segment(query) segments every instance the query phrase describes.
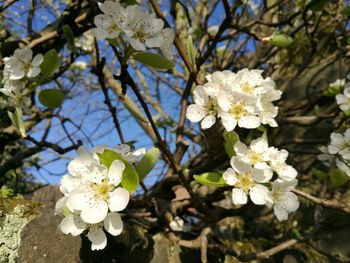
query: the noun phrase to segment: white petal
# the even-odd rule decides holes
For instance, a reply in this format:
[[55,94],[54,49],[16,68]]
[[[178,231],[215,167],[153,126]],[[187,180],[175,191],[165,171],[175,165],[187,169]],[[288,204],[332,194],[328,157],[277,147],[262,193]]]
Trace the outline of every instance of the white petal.
[[237,181],[236,173],[235,172],[232,168],[228,168],[223,174],[223,178],[225,182],[229,185],[234,185]]
[[237,155],[240,156],[247,154],[248,148],[245,144],[240,141],[237,141],[234,145],[234,150]]
[[94,193],[89,188],[85,187],[79,187],[70,192],[68,197],[67,204],[68,205],[75,210],[76,210],[80,211],[84,209],[93,197]]
[[55,213],[53,214],[57,215],[61,215],[63,210],[65,206],[67,201],[67,196],[66,198],[65,196],[61,198],[56,202],[55,207]]
[[276,216],[279,221],[283,221],[288,219],[288,214],[283,207],[279,206],[280,205],[275,205],[274,208],[274,212]]
[[230,163],[234,170],[238,173],[245,173],[250,172],[252,167],[251,164],[245,162],[241,160],[242,159],[236,156],[233,156],[230,161]]
[[186,118],[188,119],[192,122],[198,122],[200,121],[206,116],[207,112],[205,108],[200,106],[196,104],[192,104],[188,106],[186,114]]
[[292,212],[296,211],[299,207],[299,203],[298,198],[294,193],[290,192],[286,192],[283,197],[281,202],[280,205],[284,207],[284,209],[288,212]]
[[114,191],[110,193],[109,206],[110,210],[114,212],[118,212],[124,210],[128,204],[130,198],[130,194],[129,193],[126,189],[119,187],[114,190]]
[[33,59],[31,64],[36,67],[37,67],[43,62],[44,58],[45,57],[41,54],[37,54]]
[[70,215],[72,216],[65,217],[61,222],[59,226],[60,226],[61,231],[65,234],[71,234],[74,236],[80,235],[85,229],[86,228],[86,224],[76,216]]
[[102,229],[100,228],[94,228],[90,230],[87,236],[90,241],[92,242],[91,246],[91,250],[101,250],[105,248],[107,244],[107,239],[106,235]]
[[123,228],[123,223],[121,219],[121,217],[118,213],[112,212],[107,215],[104,221],[104,226],[105,230],[111,234],[111,235],[116,236],[120,234],[122,232]]
[[246,204],[248,199],[246,194],[242,189],[238,188],[234,188],[232,191],[232,200],[233,204],[237,205],[241,205]]
[[119,160],[115,160],[111,165],[109,168],[108,173],[108,179],[110,183],[116,186],[119,185],[122,179],[122,175],[125,168],[125,164],[121,161]]
[[278,172],[279,177],[285,180],[289,181],[295,179],[297,175],[297,171],[290,165],[284,164],[282,167]]
[[268,144],[266,140],[267,139],[262,138],[258,138],[260,139],[252,140],[250,144],[250,148],[255,152],[260,153],[264,153],[266,152],[268,148]]
[[87,206],[81,213],[81,218],[87,223],[91,224],[95,224],[100,222],[104,220],[108,212],[108,206],[106,202],[104,200],[100,199],[96,200],[94,197],[92,200],[91,198]]
[[216,121],[216,117],[212,115],[209,115],[205,116],[201,122],[201,128],[203,129],[207,129],[211,127]]
[[104,39],[107,38],[108,34],[107,31],[101,28],[96,27],[98,28],[93,28],[92,30],[93,34],[96,38],[100,40],[100,39]]
[[40,71],[41,71],[39,67],[34,67],[30,69],[27,73],[27,77],[29,78],[33,78],[39,75]]
[[266,187],[262,185],[258,184],[254,186],[253,186],[250,191],[249,194],[251,199],[254,204],[258,205],[262,205],[266,203],[268,194],[269,191],[267,187]]
[[[273,171],[272,170],[266,163],[262,163],[259,168],[256,165],[253,169],[252,173],[253,177],[256,182],[263,183],[267,182],[271,179],[273,175]],[[263,164],[265,165],[262,165]]]
[[227,132],[234,130],[237,124],[237,121],[231,114],[227,113],[221,113],[220,116],[222,123]]
[[259,117],[255,116],[248,115],[240,118],[238,122],[238,126],[241,127],[249,129],[253,129],[259,127],[260,123],[260,121]]

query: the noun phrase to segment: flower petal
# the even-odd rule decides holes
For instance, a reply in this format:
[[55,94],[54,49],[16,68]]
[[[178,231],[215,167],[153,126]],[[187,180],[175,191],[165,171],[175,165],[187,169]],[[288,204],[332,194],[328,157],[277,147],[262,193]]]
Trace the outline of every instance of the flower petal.
[[109,183],[115,185],[115,186],[119,185],[122,179],[122,175],[125,168],[125,164],[121,161],[119,160],[115,160],[111,165],[109,168],[108,173],[108,179]]
[[188,106],[186,114],[186,118],[190,120],[192,122],[198,122],[200,121],[206,116],[207,112],[205,108],[196,104],[192,104]]
[[246,194],[242,189],[238,188],[234,188],[232,191],[232,200],[233,204],[237,205],[241,205],[246,204],[248,199]]
[[106,235],[102,229],[100,228],[92,228],[87,235],[88,239],[92,242],[91,246],[91,250],[101,250],[105,248],[107,244],[107,239]]
[[267,187],[266,187],[262,185],[258,184],[254,186],[253,186],[250,191],[249,194],[251,199],[254,204],[258,205],[262,205],[266,203],[268,194],[269,191]]
[[211,127],[216,121],[216,117],[213,115],[209,115],[205,116],[201,122],[201,128],[203,129],[207,129]]
[[74,236],[80,235],[85,229],[86,228],[86,224],[80,219],[76,216],[71,215],[66,217],[61,221],[61,222],[59,226],[61,230],[64,234],[71,234]]
[[104,226],[105,230],[111,234],[111,235],[116,236],[120,234],[122,232],[123,228],[123,223],[119,214],[114,212],[110,212],[106,217],[104,221]]
[[114,191],[110,193],[109,206],[110,210],[114,212],[118,212],[124,210],[128,204],[130,198],[130,194],[129,193],[126,189],[119,187],[114,190]]
[[223,174],[223,178],[225,182],[229,185],[234,185],[237,181],[236,173],[235,172],[232,168],[228,168]]
[[105,200],[92,198],[89,202],[85,209],[81,211],[81,218],[87,223],[91,224],[95,224],[100,222],[104,220],[108,212],[108,206],[106,202],[104,201]]

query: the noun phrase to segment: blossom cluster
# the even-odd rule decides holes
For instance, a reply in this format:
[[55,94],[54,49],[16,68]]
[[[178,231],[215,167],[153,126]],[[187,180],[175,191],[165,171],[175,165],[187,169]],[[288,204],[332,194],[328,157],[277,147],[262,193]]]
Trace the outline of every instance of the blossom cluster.
[[[292,166],[287,164],[286,161],[289,153],[285,150],[280,150],[274,147],[269,147],[267,140],[262,137],[251,141],[249,147],[240,141],[235,142],[234,148],[236,155],[232,157],[230,161],[231,167],[226,170],[223,174],[223,178],[228,185],[234,186],[232,193],[232,200],[234,204],[239,205],[247,204],[248,199],[248,195],[253,203],[257,205],[266,205],[274,208],[274,212],[278,220],[282,221],[288,219],[288,213],[293,212],[299,207],[299,202],[297,196],[291,192],[297,184],[296,176],[297,172]],[[272,181],[274,172],[278,175],[276,180]],[[271,182],[271,190],[265,185]]]
[[204,85],[196,87],[193,93],[194,104],[188,106],[186,117],[193,122],[201,122],[202,129],[206,129],[211,127],[215,123],[217,118],[220,118],[225,129],[228,131],[234,130],[237,125],[242,128],[253,129],[258,127],[262,124],[270,125],[272,127],[278,127],[277,123],[274,119],[278,112],[278,107],[274,106],[272,102],[280,99],[282,92],[275,88],[275,82],[270,78],[263,78],[262,74],[263,70],[255,70],[243,69],[235,73],[227,70],[223,71],[218,71],[206,77],[207,81]]
[[0,90],[1,92],[10,97],[10,101],[14,106],[21,107],[27,110],[31,103],[29,98],[23,95],[26,85],[28,79],[37,77],[41,72],[40,65],[43,61],[44,58],[42,54],[37,54],[33,59],[33,52],[29,46],[24,47],[16,49],[13,56],[3,58],[4,64],[5,64],[3,74],[2,82],[3,86]]
[[343,134],[335,132],[333,132],[330,136],[331,141],[328,147],[319,147],[322,153],[318,157],[319,160],[323,161],[326,166],[331,166],[334,162],[339,169],[343,171],[350,177],[350,128],[348,128]]
[[350,110],[350,81],[346,82],[346,79],[349,80],[350,80],[350,74],[348,74],[345,79],[339,79],[334,83],[330,84],[330,86],[338,86],[343,87],[343,93],[341,94],[337,94],[335,98],[336,98],[336,101],[342,111],[347,112],[349,112]]
[[154,13],[149,14],[142,11],[141,7],[137,5],[130,5],[125,8],[118,2],[106,1],[98,4],[102,14],[97,15],[94,19],[95,26],[97,27],[92,30],[97,39],[115,39],[123,32],[132,47],[138,51],[144,51],[148,48],[159,48],[164,55],[165,56],[170,59],[172,58],[171,50],[175,35],[173,30],[169,28],[164,28],[164,24],[163,20],[155,17]]
[[[85,231],[89,240],[92,242],[91,249],[96,250],[103,249],[107,243],[107,238],[103,229],[112,235],[119,235],[122,231],[123,227],[123,223],[119,212],[125,209],[128,204],[130,196],[129,192],[120,185],[125,167],[125,164],[119,160],[114,160],[108,168],[102,164],[99,155],[105,150],[104,147],[96,147],[91,152],[81,146],[78,150],[78,156],[70,162],[67,169],[69,174],[63,176],[60,185],[60,191],[65,195],[56,202],[56,214],[64,215],[65,217],[60,224],[61,231],[65,234],[80,235]],[[138,160],[144,153],[144,149],[132,151],[129,145],[123,144],[112,150],[122,156],[125,161],[132,163]]]

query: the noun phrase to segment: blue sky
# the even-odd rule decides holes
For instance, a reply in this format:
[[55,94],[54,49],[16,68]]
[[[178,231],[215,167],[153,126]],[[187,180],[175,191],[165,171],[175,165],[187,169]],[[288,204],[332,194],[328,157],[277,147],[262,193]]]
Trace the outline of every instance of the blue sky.
[[[70,93],[66,97],[59,115],[64,118],[69,118],[75,123],[66,123],[66,128],[71,134],[73,141],[82,140],[87,147],[99,145],[106,145],[110,147],[117,145],[120,141],[107,108],[103,102],[104,98],[101,90],[87,91],[83,84],[78,84],[70,89]],[[59,156],[51,150],[47,150],[39,154],[41,161],[42,168],[38,170],[34,168],[29,169],[38,181],[53,184],[58,184],[61,176],[66,173],[66,166],[68,161],[76,155],[74,151],[66,154],[63,156]],[[153,144],[136,122],[123,108],[123,106],[117,97],[110,92],[112,102],[117,108],[118,116],[121,121],[123,133],[126,141],[136,141],[136,148],[142,147],[151,148]],[[14,17],[14,14],[18,14],[18,19],[5,21],[11,26],[13,32],[18,32],[20,37],[24,37],[26,33],[24,29],[26,24],[28,5],[31,1],[19,1],[6,10],[9,17]],[[179,113],[180,97],[165,85],[160,84],[159,88],[162,98],[165,98],[163,105],[164,110],[169,113],[171,117],[177,121]],[[71,145],[71,143],[65,134],[62,125],[58,119],[54,118],[52,122],[52,128],[47,140],[51,142],[58,143],[63,147]],[[33,21],[33,27],[34,31],[39,31],[51,22],[57,19],[54,13],[42,8],[38,8],[36,12]],[[108,67],[116,74],[118,70],[116,65],[115,67],[111,50],[106,46],[106,42],[101,42],[101,55],[106,57],[108,63]],[[224,17],[224,11],[220,3],[209,21],[210,25],[219,25]],[[46,124],[42,123],[30,134],[40,141],[43,131]],[[91,74],[88,67],[80,76],[86,80],[90,79],[91,83],[96,84],[96,77]],[[59,79],[65,90],[72,85],[66,75]],[[65,6],[64,1],[53,1],[58,10],[63,10]],[[52,82],[42,87],[38,87],[37,91],[50,87],[57,87],[56,83]],[[159,162],[159,164],[153,173],[155,175],[159,175],[160,170],[163,166],[163,162]],[[89,63],[90,56],[82,56],[77,60]],[[149,78],[146,80],[150,87],[157,85]],[[167,131],[168,140],[174,137],[174,133]],[[150,176],[147,183],[151,183],[157,178]],[[60,52],[63,56],[68,54],[67,49]],[[142,73],[149,74],[149,71],[142,69]],[[134,97],[130,89],[127,94]],[[80,132],[74,125],[81,126]],[[169,9],[168,5],[163,5],[164,9]],[[151,89],[151,93],[155,93],[155,89]],[[163,136],[163,130],[159,129],[160,132]],[[198,129],[198,126],[194,126],[193,129]],[[178,81],[176,78],[171,81]],[[174,145],[169,145],[173,149]]]

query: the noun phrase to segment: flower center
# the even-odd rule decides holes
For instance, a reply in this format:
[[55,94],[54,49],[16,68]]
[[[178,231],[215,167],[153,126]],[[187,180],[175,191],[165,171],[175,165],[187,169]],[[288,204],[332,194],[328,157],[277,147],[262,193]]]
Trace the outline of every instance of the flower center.
[[247,194],[248,194],[250,190],[255,184],[255,183],[252,177],[251,173],[244,173],[237,176],[238,177],[238,181],[235,185],[235,187],[240,188]]
[[98,199],[102,199],[107,202],[108,202],[109,198],[109,194],[113,189],[114,188],[112,184],[111,186],[107,181],[104,181],[100,184],[94,184],[92,187],[92,188],[95,193],[95,198]]
[[245,92],[251,94],[253,94],[254,90],[254,86],[253,88],[248,82],[243,82],[245,83],[241,84],[241,89]]
[[86,229],[90,231],[90,230],[102,228],[103,226],[103,220],[102,222],[95,224],[88,224],[86,225]]
[[279,202],[279,200],[280,200],[282,195],[281,191],[274,191],[272,195],[273,199],[275,202]]
[[251,150],[249,150],[248,155],[248,157],[251,163],[252,164],[254,165],[262,161],[261,155]]
[[116,23],[112,23],[108,29],[108,33],[110,34],[114,34],[113,33],[120,30],[117,24]]
[[241,117],[245,115],[246,111],[244,107],[245,106],[242,102],[238,102],[238,103],[233,104],[230,110],[229,111],[233,116],[234,114],[235,119],[237,119],[237,120],[241,118]]
[[133,34],[132,38],[138,39],[141,43],[143,43],[149,38],[149,34],[146,32],[145,31],[143,26],[142,25],[139,29],[135,30],[134,34]]
[[31,63],[31,62],[27,63],[24,63],[23,66],[24,71],[27,72],[33,68],[32,64]]
[[217,104],[215,100],[213,98],[209,97],[208,99],[207,110],[210,115],[216,115],[217,113]]

